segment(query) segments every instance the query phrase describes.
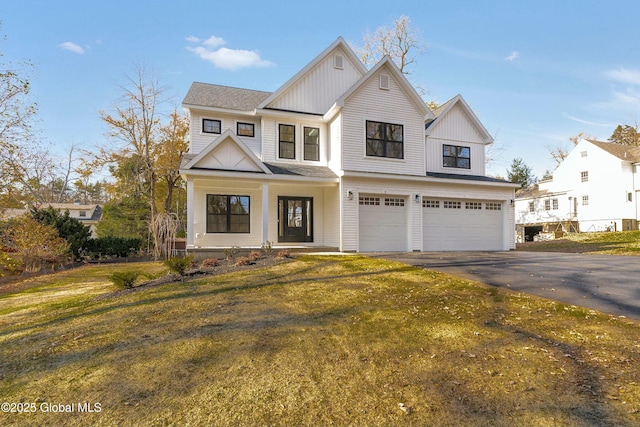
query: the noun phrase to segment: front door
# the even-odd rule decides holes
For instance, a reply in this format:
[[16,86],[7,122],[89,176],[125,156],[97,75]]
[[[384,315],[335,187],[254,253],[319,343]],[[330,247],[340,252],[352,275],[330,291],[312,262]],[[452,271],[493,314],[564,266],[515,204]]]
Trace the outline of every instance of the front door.
[[290,197],[280,196],[278,199],[278,242],[313,242],[313,198],[305,197]]

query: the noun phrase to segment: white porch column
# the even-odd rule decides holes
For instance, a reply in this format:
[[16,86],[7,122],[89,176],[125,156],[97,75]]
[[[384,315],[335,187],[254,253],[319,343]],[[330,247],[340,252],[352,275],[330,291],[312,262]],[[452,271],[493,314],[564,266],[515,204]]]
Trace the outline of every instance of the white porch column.
[[269,216],[268,212],[269,202],[269,183],[263,183],[262,186],[262,243],[263,243],[269,240],[268,235],[269,237],[268,228]]
[[195,202],[194,197],[194,183],[192,179],[187,179],[187,248],[194,248],[194,206]]

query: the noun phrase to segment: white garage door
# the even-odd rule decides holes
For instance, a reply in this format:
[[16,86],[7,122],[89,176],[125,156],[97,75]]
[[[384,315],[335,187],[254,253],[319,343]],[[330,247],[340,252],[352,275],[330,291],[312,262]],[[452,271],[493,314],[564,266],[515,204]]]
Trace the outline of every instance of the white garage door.
[[359,200],[359,252],[388,251],[408,251],[407,203],[405,198],[382,195],[360,195]]
[[471,201],[436,199],[424,198],[423,199],[423,251],[468,251],[491,250],[503,250],[503,221],[502,202],[496,201]]

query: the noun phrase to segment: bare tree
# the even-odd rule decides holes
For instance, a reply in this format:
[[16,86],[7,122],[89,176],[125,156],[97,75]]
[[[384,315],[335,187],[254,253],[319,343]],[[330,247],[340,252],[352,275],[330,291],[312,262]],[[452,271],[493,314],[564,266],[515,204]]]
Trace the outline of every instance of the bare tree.
[[389,28],[382,26],[377,28],[375,32],[365,34],[362,46],[355,48],[356,53],[367,67],[371,67],[386,55],[390,56],[399,68],[403,74],[410,74],[408,67],[416,62],[417,57],[421,55],[426,49],[426,44],[421,40],[419,32],[413,28],[409,17],[405,16],[401,16],[393,22],[393,28]]

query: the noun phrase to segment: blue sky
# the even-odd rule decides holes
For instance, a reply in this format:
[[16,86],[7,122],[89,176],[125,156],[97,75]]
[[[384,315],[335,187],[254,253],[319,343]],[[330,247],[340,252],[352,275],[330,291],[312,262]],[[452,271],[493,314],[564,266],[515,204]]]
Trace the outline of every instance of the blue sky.
[[31,76],[33,100],[39,104],[38,127],[46,141],[63,150],[73,144],[88,148],[109,144],[97,111],[110,111],[135,64],[143,64],[154,72],[178,106],[193,80],[273,92],[340,35],[352,44],[360,44],[365,33],[383,25],[390,26],[399,15],[408,16],[428,47],[412,70],[411,81],[427,90],[426,98],[443,103],[460,92],[495,139],[494,160],[488,165],[488,173],[504,176],[512,159],[521,156],[539,178],[555,165],[548,148],[570,145],[567,138],[582,131],[605,141],[619,123],[636,124],[640,115],[640,3],[633,1],[492,1],[379,1],[355,2],[326,0],[322,2],[279,1],[158,1],[114,0],[106,1],[25,0],[5,3],[0,9],[1,33],[7,37],[0,44],[3,64],[29,61],[36,65]]

